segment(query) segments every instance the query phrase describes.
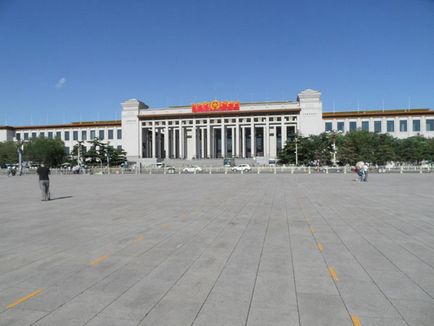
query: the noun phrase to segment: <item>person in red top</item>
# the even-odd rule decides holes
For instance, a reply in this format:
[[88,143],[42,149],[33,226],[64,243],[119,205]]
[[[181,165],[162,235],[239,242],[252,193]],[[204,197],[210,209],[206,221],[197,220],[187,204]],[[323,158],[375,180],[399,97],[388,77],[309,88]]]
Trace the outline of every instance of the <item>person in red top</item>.
[[42,196],[41,201],[45,201],[50,200],[49,183],[49,176],[50,172],[49,168],[45,166],[45,162],[42,162],[41,164],[36,171],[39,176],[39,184],[41,191]]

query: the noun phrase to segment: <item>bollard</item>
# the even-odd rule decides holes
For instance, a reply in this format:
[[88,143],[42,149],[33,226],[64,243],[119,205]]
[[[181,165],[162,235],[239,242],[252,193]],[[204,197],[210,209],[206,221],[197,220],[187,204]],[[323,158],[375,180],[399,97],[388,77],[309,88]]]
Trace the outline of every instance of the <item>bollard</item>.
[[294,174],[294,167],[291,167],[291,174]]
[[347,174],[347,169],[345,165],[344,170],[344,174]]
[[400,170],[400,174],[403,174],[403,167],[401,165]]
[[276,174],[277,173],[276,168],[275,166],[274,170],[274,174]]
[[420,166],[420,170],[419,173],[422,174],[423,173],[422,166]]
[[150,176],[152,173],[152,169],[150,169],[149,172]]
[[241,174],[245,174],[242,172],[244,172],[243,168],[241,171]]
[[260,167],[258,167],[257,174],[260,174]]
[[181,169],[180,167],[178,174],[180,175],[181,173]]
[[311,174],[311,167],[309,165],[308,170],[308,174]]
[[326,168],[326,174],[328,174],[329,173],[328,168],[327,166]]
[[227,174],[227,169],[225,169],[225,173],[223,174]]
[[209,172],[209,174],[212,174],[212,171],[210,167]]

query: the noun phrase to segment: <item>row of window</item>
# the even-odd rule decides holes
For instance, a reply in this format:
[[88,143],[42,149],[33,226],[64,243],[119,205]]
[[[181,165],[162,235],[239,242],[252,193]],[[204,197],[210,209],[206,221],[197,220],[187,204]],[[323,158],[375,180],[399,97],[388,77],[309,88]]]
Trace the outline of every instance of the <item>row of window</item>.
[[[210,124],[217,123],[236,123],[236,118],[230,119],[210,119]],[[190,124],[188,125],[193,125],[193,120],[177,120],[173,121],[168,121],[168,125],[178,125],[182,122],[183,125]],[[253,121],[252,118],[238,118],[238,123],[248,123]],[[268,117],[269,122],[278,122],[282,121],[282,117]],[[253,122],[266,122],[266,117],[254,117]],[[283,121],[296,121],[297,117],[291,117],[285,116]],[[155,121],[155,126],[164,126],[166,122],[162,121]],[[206,124],[209,122],[206,120],[196,120],[196,124]],[[152,126],[153,122],[151,121],[141,123],[144,126]]]
[[[62,139],[62,134],[61,130],[56,132],[47,132],[47,134],[44,132],[40,132],[39,135],[41,137],[46,137],[50,139],[56,138],[61,140],[67,141],[71,140],[71,131],[64,131]],[[27,133],[29,132],[23,132],[23,139],[26,140],[30,138],[34,138],[38,137],[37,132]],[[107,139],[112,140],[114,139],[114,130],[110,128],[107,132]],[[88,140],[88,130],[81,130],[81,140]],[[105,139],[105,130],[98,130],[98,137],[101,141]],[[79,141],[79,131],[72,131],[72,140]],[[90,135],[89,139],[92,140],[97,137],[97,130],[90,130]],[[117,128],[116,132],[117,140],[122,139],[122,130]],[[21,141],[21,133],[16,133],[16,139]]]
[[[405,132],[409,131],[408,128],[408,120],[399,120],[399,132]],[[386,132],[395,132],[395,120],[386,120]],[[412,132],[421,132],[421,120],[412,120]],[[426,131],[434,131],[434,119],[426,119]],[[382,127],[382,121],[374,121],[374,132],[379,133],[383,132]],[[349,121],[349,131],[353,131],[357,130],[357,121]],[[346,132],[344,122],[340,121],[341,122],[337,122],[337,130],[339,131]],[[361,130],[369,131],[369,121],[362,121],[361,126]],[[325,122],[325,131],[332,131],[332,122]]]

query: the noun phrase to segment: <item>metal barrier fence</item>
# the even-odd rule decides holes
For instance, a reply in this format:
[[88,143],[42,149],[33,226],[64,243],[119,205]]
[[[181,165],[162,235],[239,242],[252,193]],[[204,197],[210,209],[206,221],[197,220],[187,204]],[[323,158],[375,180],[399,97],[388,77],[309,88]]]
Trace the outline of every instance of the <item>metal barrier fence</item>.
[[[167,174],[171,175],[188,174],[345,174],[354,173],[351,168],[346,166],[342,167],[330,167],[326,166],[320,167],[309,167],[301,166],[297,167],[293,166],[287,167],[280,166],[276,167],[253,167],[249,170],[241,171],[236,171],[229,167],[205,167],[200,171],[188,172],[185,167],[173,167],[167,168],[147,167],[128,169],[115,167],[111,168],[104,167],[102,168],[89,168],[76,173],[70,170],[62,169],[50,169],[52,175],[69,175],[82,174],[93,175],[112,174],[116,175],[123,174]],[[374,167],[369,169],[369,173],[394,174],[421,173],[433,173],[434,167],[428,166],[402,166],[393,168],[381,167],[376,168]],[[36,174],[36,170],[32,169],[24,169],[22,175]],[[0,175],[6,175],[8,173],[6,169],[0,169]]]

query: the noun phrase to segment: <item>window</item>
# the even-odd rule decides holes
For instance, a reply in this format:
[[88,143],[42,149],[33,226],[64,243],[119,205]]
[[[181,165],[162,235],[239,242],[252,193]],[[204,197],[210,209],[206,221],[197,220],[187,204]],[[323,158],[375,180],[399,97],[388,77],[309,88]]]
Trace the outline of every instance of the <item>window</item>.
[[395,130],[395,125],[393,120],[388,120],[387,123],[387,132],[394,132]]
[[356,121],[351,121],[349,124],[349,129],[350,133],[351,131],[355,131],[357,129],[357,125]]
[[117,139],[122,139],[122,129],[117,129]]
[[57,132],[56,133],[56,137],[57,139],[61,139],[61,132],[59,131]]
[[40,132],[39,136],[41,137],[45,137],[45,133],[44,132]]
[[113,139],[113,131],[114,130],[110,129],[108,131],[108,139],[111,139],[109,140]]
[[337,130],[343,132],[345,131],[344,122],[340,121],[342,122],[338,122],[337,125]]
[[78,138],[78,131],[73,131],[73,140],[76,140],[77,142]]
[[325,125],[325,129],[326,133],[328,131],[332,131],[332,122],[326,122]]
[[64,147],[64,153],[67,155],[71,154],[70,153],[70,148],[68,147]]
[[20,133],[16,133],[16,140],[20,140],[21,138],[21,134]]
[[53,132],[48,132],[48,138],[51,139],[53,138]]
[[400,128],[400,132],[407,132],[407,120],[400,120],[399,123]]
[[83,140],[87,140],[87,131],[86,130],[82,130],[81,135],[81,139]]
[[99,138],[100,140],[104,140],[104,130],[99,130]]
[[64,135],[64,139],[65,141],[69,141],[70,139],[70,132],[69,131],[65,131]]
[[420,120],[413,120],[413,132],[420,132]]
[[96,134],[95,130],[91,130],[90,133],[90,140],[94,140],[96,138]]
[[426,122],[426,131],[434,131],[434,119],[427,119]]
[[36,132],[32,132],[32,138],[36,138],[37,137],[37,133]]
[[362,121],[362,130],[365,131],[369,131],[369,121]]
[[24,140],[28,140],[29,138],[29,133],[24,133]]
[[120,145],[118,145],[117,148],[118,150],[122,150],[122,146]]
[[374,121],[374,132],[377,133],[381,133],[382,130],[381,121]]

